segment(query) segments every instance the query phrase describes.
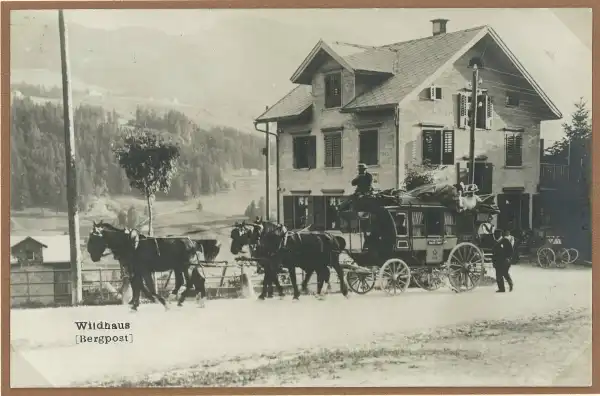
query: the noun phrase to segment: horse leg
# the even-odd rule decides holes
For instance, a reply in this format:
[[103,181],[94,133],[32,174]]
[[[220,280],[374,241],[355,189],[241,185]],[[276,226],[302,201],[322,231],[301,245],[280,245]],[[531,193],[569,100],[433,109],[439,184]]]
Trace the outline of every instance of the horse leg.
[[339,262],[339,254],[333,254],[331,258],[331,265],[334,269],[335,270],[339,280],[340,284],[341,291],[344,297],[348,297],[348,288],[345,282],[345,279],[343,270]]
[[316,296],[317,298],[321,298],[322,296],[322,291],[323,285],[325,278],[324,270],[322,269],[320,269],[316,271],[317,273],[317,292]]
[[270,280],[267,284],[267,298],[273,298],[273,285],[277,280],[278,282],[278,276],[279,272],[276,270],[275,270],[273,275]]
[[298,289],[296,274],[295,267],[294,265],[290,265],[288,266],[287,266],[289,273],[293,289],[293,300],[299,300],[300,293]]
[[131,282],[132,290],[132,294],[131,307],[132,311],[136,311],[139,306],[140,292],[143,285],[143,281],[140,275],[134,273]]
[[309,268],[309,269],[305,271],[305,275],[304,279],[302,283],[302,291],[303,293],[308,295],[309,294],[308,285],[309,282],[314,270],[313,268]]
[[[205,284],[205,279],[200,273],[198,269],[194,267],[191,274],[190,281],[194,288],[197,293],[196,298],[197,303],[200,308],[204,308],[205,306],[206,291]],[[179,305],[181,305],[185,298],[185,293],[180,297]]]
[[167,303],[163,297],[157,294],[152,277],[152,275],[150,271],[144,271],[146,272],[142,275],[144,280],[144,281],[148,287],[149,291],[153,297],[157,298],[161,304],[162,304],[165,309],[168,309]]
[[263,266],[264,272],[262,284],[261,294],[258,297],[259,300],[264,300],[267,293],[267,283],[270,282],[270,276],[271,268],[270,270],[271,264],[266,262]]
[[279,281],[279,277],[277,276],[275,276],[273,280],[273,284],[274,283],[280,298],[282,299],[284,296],[283,288],[282,287]]
[[174,288],[169,295],[169,299],[177,299],[177,297],[181,297],[179,293],[179,291],[184,282],[184,277],[182,273],[178,271],[173,270],[175,277],[175,284]]

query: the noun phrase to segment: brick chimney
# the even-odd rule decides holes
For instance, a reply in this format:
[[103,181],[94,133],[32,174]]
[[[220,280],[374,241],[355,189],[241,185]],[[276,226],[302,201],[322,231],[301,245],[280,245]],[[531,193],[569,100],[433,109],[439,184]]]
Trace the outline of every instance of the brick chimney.
[[446,33],[446,25],[449,20],[447,19],[433,19],[432,21],[431,19],[433,31],[433,36]]

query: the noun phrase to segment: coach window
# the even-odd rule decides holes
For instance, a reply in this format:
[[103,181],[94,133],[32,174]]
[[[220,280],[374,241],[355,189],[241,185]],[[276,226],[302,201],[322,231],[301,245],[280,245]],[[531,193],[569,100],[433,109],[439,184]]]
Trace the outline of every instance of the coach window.
[[426,232],[426,236],[443,236],[443,212],[440,210],[431,210],[431,209],[426,212],[425,218]]
[[396,235],[399,236],[406,236],[407,234],[407,224],[406,213],[402,212],[397,212],[393,214],[395,226],[396,228]]
[[415,237],[421,237],[425,236],[425,222],[424,215],[422,211],[413,211],[412,214],[412,236]]
[[445,212],[444,215],[444,227],[445,235],[450,236],[455,236],[456,234],[456,219],[454,213],[449,212]]

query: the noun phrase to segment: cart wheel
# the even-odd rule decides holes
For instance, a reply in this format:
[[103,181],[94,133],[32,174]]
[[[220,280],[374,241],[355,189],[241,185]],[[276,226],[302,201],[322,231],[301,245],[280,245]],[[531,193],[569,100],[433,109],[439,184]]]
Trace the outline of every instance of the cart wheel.
[[417,273],[412,276],[416,285],[421,288],[428,291],[434,291],[439,289],[443,284],[443,280],[441,270],[434,268],[430,270],[421,270]]
[[537,257],[538,265],[543,268],[547,268],[554,264],[556,258],[555,255],[554,251],[548,247],[543,247],[537,250]]
[[394,295],[406,291],[410,283],[411,277],[410,269],[404,261],[396,258],[393,258],[386,261],[381,268],[379,272],[379,275],[381,287],[387,294]]
[[451,288],[456,292],[463,292],[472,290],[477,287],[485,274],[484,261],[484,255],[480,248],[469,242],[462,242],[455,246],[450,253],[446,264],[448,277]]
[[556,253],[556,266],[559,268],[565,268],[567,264],[571,263],[571,258],[568,249],[564,248],[559,248]]
[[570,256],[570,260],[569,264],[573,263],[577,260],[579,256],[579,252],[577,249],[573,248],[569,248],[568,251]]
[[375,285],[376,277],[374,273],[360,273],[353,270],[348,270],[346,277],[346,281],[349,287],[354,293],[361,294],[365,294],[372,290]]

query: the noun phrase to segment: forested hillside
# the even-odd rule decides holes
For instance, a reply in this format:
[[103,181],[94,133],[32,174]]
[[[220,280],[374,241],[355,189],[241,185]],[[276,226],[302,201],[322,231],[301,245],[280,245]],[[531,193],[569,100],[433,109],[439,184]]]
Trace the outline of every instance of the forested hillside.
[[[244,168],[264,169],[264,158],[260,153],[264,140],[259,136],[248,134],[226,127],[203,130],[181,112],[171,111],[161,114],[152,110],[138,109],[133,120],[121,120],[116,112],[81,104],[74,112],[77,158],[78,186],[81,202],[85,208],[86,199],[92,196],[133,194],[124,173],[117,164],[110,146],[117,144],[125,129],[137,125],[161,130],[176,135],[181,143],[182,153],[170,193],[159,198],[185,199],[204,194],[210,194],[228,186],[223,174],[228,170]],[[12,98],[11,148],[11,207],[18,210],[30,207],[45,207],[60,210],[66,210],[66,189],[63,115],[62,106],[48,102],[40,105],[28,98]]]

